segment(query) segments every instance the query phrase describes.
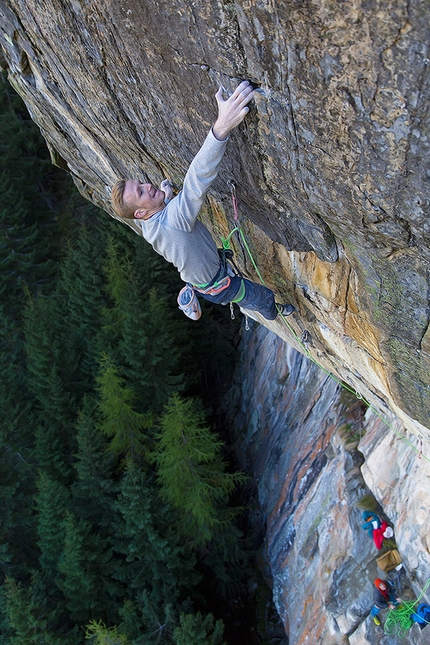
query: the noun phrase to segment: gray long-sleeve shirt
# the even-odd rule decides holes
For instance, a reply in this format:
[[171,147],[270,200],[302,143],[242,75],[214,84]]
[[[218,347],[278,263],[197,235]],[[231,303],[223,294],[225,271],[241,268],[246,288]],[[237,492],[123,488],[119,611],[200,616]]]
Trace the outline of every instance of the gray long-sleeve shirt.
[[186,174],[182,189],[178,195],[170,201],[166,207],[146,220],[138,220],[142,230],[143,237],[153,246],[154,250],[177,268],[183,280],[194,285],[206,284],[212,281],[219,269],[220,261],[216,245],[209,231],[197,217],[211,184],[216,177],[224,154],[227,142],[217,140],[211,130],[202,146],[192,162]]

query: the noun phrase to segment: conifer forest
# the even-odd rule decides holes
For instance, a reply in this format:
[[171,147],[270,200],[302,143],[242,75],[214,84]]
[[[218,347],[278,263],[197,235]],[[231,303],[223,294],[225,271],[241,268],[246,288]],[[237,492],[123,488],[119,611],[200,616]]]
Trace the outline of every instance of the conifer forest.
[[198,324],[185,318],[175,304],[181,284],[176,272],[129,228],[112,219],[81,198],[65,173],[51,165],[45,142],[18,97],[2,75],[0,79],[1,337],[1,540],[0,644],[13,645],[133,644],[218,645],[229,641],[228,610],[244,588],[252,566],[243,531],[238,493],[245,482],[243,474],[236,472],[213,413],[232,370],[237,329],[226,311],[205,306],[205,314]]

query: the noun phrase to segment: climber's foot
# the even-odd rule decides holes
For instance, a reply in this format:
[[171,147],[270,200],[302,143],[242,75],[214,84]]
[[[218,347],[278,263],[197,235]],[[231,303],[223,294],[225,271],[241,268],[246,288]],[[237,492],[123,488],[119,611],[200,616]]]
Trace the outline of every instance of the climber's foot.
[[380,624],[381,626],[381,622],[380,619],[376,616],[374,616],[373,619],[374,623],[379,626]]
[[292,314],[296,309],[293,305],[289,304],[280,304],[276,303],[278,309],[278,313],[282,314],[284,316],[288,316]]

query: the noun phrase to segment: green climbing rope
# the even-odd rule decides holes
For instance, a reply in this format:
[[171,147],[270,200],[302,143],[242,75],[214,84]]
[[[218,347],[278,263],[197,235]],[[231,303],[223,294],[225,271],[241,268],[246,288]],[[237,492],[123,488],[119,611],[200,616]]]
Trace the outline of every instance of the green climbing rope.
[[239,230],[239,227],[235,227],[229,234],[226,239],[221,236],[222,245],[224,250],[227,250],[231,248],[231,238],[233,234]]
[[417,600],[409,602],[404,602],[394,609],[390,611],[384,625],[384,630],[386,634],[395,635],[399,636],[401,638],[405,637],[408,630],[412,627],[413,623],[411,616],[414,612],[414,608],[420,601],[426,592],[430,584],[430,577]]

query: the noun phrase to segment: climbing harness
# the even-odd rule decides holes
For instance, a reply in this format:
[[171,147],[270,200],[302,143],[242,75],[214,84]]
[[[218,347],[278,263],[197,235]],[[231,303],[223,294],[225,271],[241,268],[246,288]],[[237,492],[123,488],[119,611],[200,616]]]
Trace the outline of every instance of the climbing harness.
[[[201,308],[197,297],[196,292],[206,295],[216,296],[230,286],[232,277],[236,275],[243,277],[233,260],[233,251],[229,248],[218,248],[218,252],[220,259],[220,267],[216,275],[212,281],[206,284],[194,285],[187,283],[181,290],[177,298],[179,309],[185,313],[188,317],[194,320],[198,320],[202,314]],[[232,310],[232,303],[239,302],[243,299],[245,292],[244,284],[242,279],[238,293],[230,303],[230,307],[232,312],[232,319],[234,319],[234,314]],[[236,272],[234,272],[229,263],[233,265]],[[249,329],[247,320],[245,328]]]
[[229,276],[226,276],[222,279],[217,281],[212,285],[206,288],[202,288],[195,286],[191,287],[199,293],[204,294],[213,295],[217,295],[227,288],[228,288],[231,282],[231,278]]

